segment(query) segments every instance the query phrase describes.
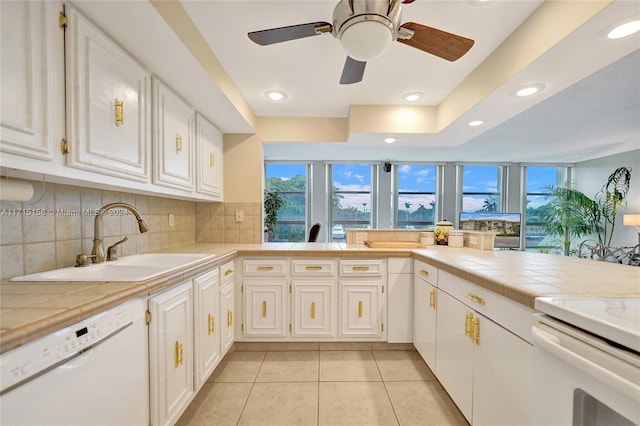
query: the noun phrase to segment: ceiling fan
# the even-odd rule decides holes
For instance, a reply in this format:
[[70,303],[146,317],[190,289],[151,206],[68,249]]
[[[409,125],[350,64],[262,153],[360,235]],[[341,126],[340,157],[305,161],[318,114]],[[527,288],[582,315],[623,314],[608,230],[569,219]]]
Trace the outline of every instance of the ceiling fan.
[[333,23],[321,21],[262,30],[248,33],[248,37],[254,42],[260,45],[267,45],[329,33],[339,40],[348,55],[342,73],[340,84],[350,84],[360,82],[363,78],[366,62],[383,54],[394,40],[450,61],[455,61],[464,55],[475,43],[471,39],[412,22],[401,23],[401,3],[411,3],[415,0],[340,0],[333,12]]

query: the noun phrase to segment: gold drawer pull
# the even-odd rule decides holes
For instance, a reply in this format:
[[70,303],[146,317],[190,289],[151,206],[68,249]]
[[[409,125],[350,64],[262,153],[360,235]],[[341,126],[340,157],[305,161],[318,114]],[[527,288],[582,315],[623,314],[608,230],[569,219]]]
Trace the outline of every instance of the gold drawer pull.
[[268,302],[264,301],[262,303],[262,316],[263,318],[267,316],[267,303]]
[[482,298],[472,293],[468,293],[467,296],[468,298],[481,305],[485,305],[485,300]]
[[174,347],[174,368],[177,368],[181,365],[183,365],[184,356],[183,349],[183,344],[178,341],[176,341]]
[[124,124],[124,108],[123,101],[119,101],[116,97],[114,107],[115,105],[115,124],[116,126],[120,126]]
[[363,303],[364,302],[360,301],[358,303],[358,317],[361,318],[363,314]]
[[210,168],[213,168],[214,166],[214,153],[212,153],[214,152],[210,153],[210,158],[209,165],[210,163]]
[[473,341],[478,345],[479,345],[480,337],[480,320],[481,319],[477,318],[473,321]]
[[472,337],[473,331],[473,316],[471,313],[467,314],[466,313],[465,322],[465,335],[471,337]]
[[272,266],[258,266],[257,269],[259,271],[270,271],[274,269],[274,267]]
[[315,302],[311,302],[311,303],[310,313],[311,319],[315,319]]
[[310,265],[305,267],[305,270],[312,271],[317,271],[322,270],[322,266],[316,266]]
[[232,274],[233,272],[233,270],[231,269],[227,270],[226,269],[224,276],[225,274],[225,277]]
[[176,135],[176,153],[181,153],[182,151],[182,139],[181,135]]
[[435,309],[436,307],[436,290],[432,290],[430,293],[429,300],[429,307]]
[[430,273],[426,270],[422,269],[418,272],[422,275],[428,276],[429,274]]
[[370,268],[367,266],[353,266],[352,269],[354,271],[368,271]]

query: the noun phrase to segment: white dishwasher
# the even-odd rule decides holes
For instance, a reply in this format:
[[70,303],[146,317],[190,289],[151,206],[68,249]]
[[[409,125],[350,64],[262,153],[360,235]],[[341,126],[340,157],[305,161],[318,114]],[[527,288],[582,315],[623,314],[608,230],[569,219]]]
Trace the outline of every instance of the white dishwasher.
[[148,370],[147,363],[148,346],[144,312],[146,307],[141,299],[130,301],[0,355],[0,425],[76,426],[144,426],[149,424]]

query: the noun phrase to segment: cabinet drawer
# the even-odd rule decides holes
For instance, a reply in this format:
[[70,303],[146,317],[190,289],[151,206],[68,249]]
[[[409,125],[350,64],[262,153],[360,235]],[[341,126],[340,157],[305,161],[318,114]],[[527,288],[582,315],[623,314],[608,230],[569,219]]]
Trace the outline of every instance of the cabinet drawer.
[[286,276],[287,272],[287,260],[270,259],[258,260],[252,260],[243,260],[243,276]]
[[425,262],[415,259],[414,262],[414,275],[435,286],[438,286],[438,268]]
[[377,260],[341,260],[339,263],[340,276],[381,276],[384,272],[384,260],[379,259]]
[[222,285],[226,284],[230,282],[233,282],[234,278],[234,263],[235,262],[232,261],[220,266],[220,276]]
[[533,324],[533,318],[534,310],[514,301],[445,271],[439,271],[439,287],[464,304],[491,319],[500,325],[528,342],[532,343],[531,328]]
[[295,276],[335,276],[336,274],[337,264],[335,260],[331,259],[293,259],[291,262],[291,273]]

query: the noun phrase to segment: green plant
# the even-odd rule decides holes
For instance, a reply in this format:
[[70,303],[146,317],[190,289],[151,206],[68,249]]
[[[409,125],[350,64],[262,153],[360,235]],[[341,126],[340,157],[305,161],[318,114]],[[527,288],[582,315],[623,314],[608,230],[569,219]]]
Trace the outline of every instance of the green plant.
[[575,189],[572,182],[568,182],[563,186],[553,186],[547,187],[550,193],[547,199],[550,199],[541,215],[547,235],[551,237],[557,237],[561,240],[562,251],[565,256],[569,256],[571,252],[571,244],[574,239],[588,235],[593,232],[595,223],[590,220],[590,217],[595,208],[595,202],[581,192]]
[[277,222],[279,210],[286,204],[286,200],[282,198],[278,190],[272,190],[270,191],[264,190],[264,210],[265,214],[264,219],[264,225],[267,231],[267,240],[272,242],[274,229]]
[[603,246],[610,246],[612,240],[618,208],[626,208],[627,203],[626,196],[630,188],[631,172],[632,169],[627,167],[619,167],[609,176],[606,183],[596,195],[594,199],[596,208],[591,213],[591,217],[594,222],[598,224],[596,231],[598,238],[598,242]]

